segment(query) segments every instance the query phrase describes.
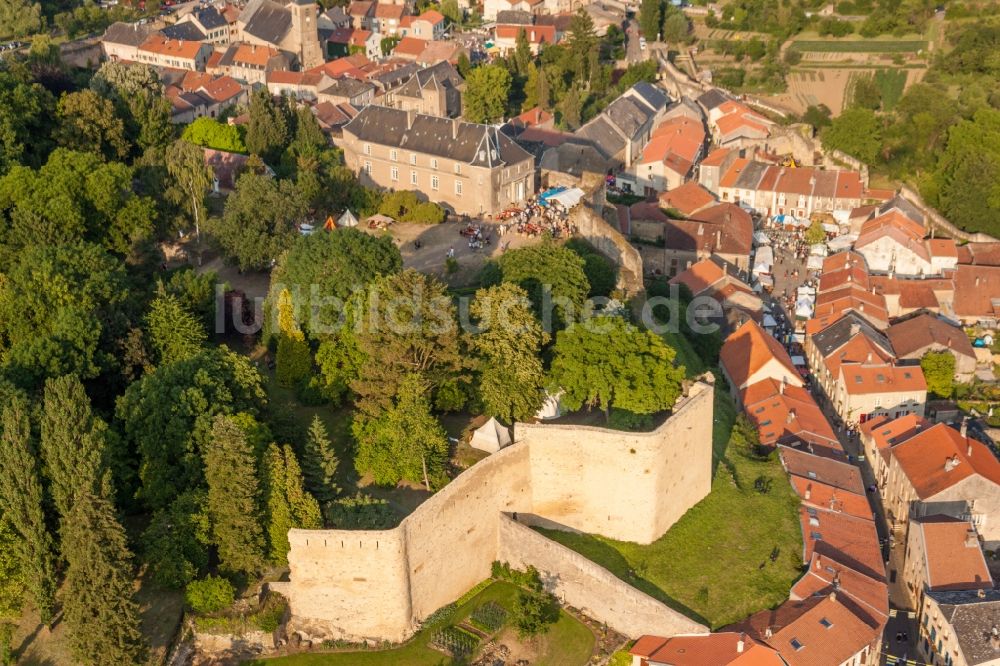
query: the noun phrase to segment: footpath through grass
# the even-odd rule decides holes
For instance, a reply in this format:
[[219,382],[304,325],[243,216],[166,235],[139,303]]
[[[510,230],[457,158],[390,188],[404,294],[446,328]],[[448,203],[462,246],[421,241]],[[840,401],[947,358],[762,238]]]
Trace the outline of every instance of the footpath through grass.
[[[434,635],[446,626],[458,624],[469,617],[475,609],[490,601],[496,602],[510,613],[519,588],[509,582],[494,582],[433,625],[422,629],[407,643],[394,649],[382,650],[323,652],[311,652],[270,659],[262,659],[245,662],[246,666],[446,666],[459,663],[448,656],[427,646]],[[582,666],[587,664],[594,649],[595,637],[588,627],[561,609],[559,619],[545,634],[523,641],[508,627],[501,629],[496,641],[509,646],[514,653],[526,655],[534,666]]]
[[[729,435],[735,420],[735,406],[719,385],[716,390],[713,451],[716,464],[712,493],[690,510],[661,539],[647,546],[600,537],[541,529],[544,534],[596,562],[630,584],[714,629],[740,620],[761,609],[773,607],[786,599],[792,583],[801,575],[802,540],[797,510],[799,503],[778,460],[756,461],[728,448]],[[765,494],[754,488],[758,478],[771,489]]]

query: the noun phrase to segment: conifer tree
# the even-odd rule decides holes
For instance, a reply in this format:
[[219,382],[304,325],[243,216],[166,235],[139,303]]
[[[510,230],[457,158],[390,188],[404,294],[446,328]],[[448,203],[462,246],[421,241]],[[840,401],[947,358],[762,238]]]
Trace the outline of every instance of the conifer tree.
[[203,323],[183,305],[176,296],[163,292],[161,286],[161,293],[151,304],[146,319],[148,333],[159,363],[167,363],[188,359],[203,350],[207,335]]
[[268,448],[264,458],[264,489],[268,537],[271,560],[275,563],[282,563],[286,560],[289,547],[288,530],[294,527],[314,529],[321,526],[319,505],[313,497],[304,491],[301,470],[290,446],[281,447],[272,443]]
[[293,387],[309,376],[312,367],[312,358],[310,349],[303,332],[296,321],[293,302],[290,292],[284,288],[279,294],[277,306],[278,311],[279,336],[276,357],[276,376],[278,383],[285,387]]
[[53,501],[64,529],[75,499],[82,492],[98,493],[106,463],[107,427],[103,421],[93,415],[90,402],[82,384],[74,374],[46,381],[44,393],[44,407],[41,419],[40,452]]
[[217,547],[222,570],[234,573],[252,573],[260,567],[264,559],[264,539],[258,512],[259,486],[252,447],[240,425],[231,417],[220,415],[214,421],[210,441],[204,454],[205,476],[208,486],[208,499],[207,508],[212,527],[213,539]]
[[42,488],[39,476],[38,462],[31,436],[31,430],[26,400],[15,396],[2,412],[0,443],[0,509],[19,537],[20,559],[26,586],[44,623],[52,621],[55,589],[55,571],[52,538],[45,523]]
[[140,664],[146,659],[146,645],[140,630],[140,619],[138,606],[133,597],[134,588],[132,556],[128,549],[124,530],[117,519],[111,502],[102,496],[87,491],[77,496],[65,527],[64,548],[68,564],[63,609],[73,651],[79,663],[95,666],[118,666],[122,664]]
[[338,495],[340,490],[335,483],[335,476],[339,462],[322,420],[315,415],[309,429],[303,455],[302,465],[306,488],[320,502],[325,504],[333,500]]

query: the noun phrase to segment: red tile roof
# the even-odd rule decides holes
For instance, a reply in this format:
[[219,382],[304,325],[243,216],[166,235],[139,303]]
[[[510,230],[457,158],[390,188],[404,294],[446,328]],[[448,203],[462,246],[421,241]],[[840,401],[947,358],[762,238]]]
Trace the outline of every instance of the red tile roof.
[[444,21],[445,21],[445,16],[436,10],[428,10],[421,14],[418,18],[431,24],[432,25],[436,25]]
[[931,422],[915,414],[908,414],[894,420],[887,416],[872,419],[860,426],[862,435],[873,440],[877,450],[887,449],[896,444],[910,438],[918,432],[931,426]]
[[700,163],[703,166],[721,166],[723,162],[732,151],[728,148],[716,148],[709,153]]
[[139,50],[154,53],[161,55],[185,59],[192,60],[196,57],[204,45],[202,42],[194,41],[169,39],[158,33],[153,33],[139,46]]
[[691,180],[678,187],[660,194],[658,198],[660,206],[666,209],[673,209],[684,215],[689,216],[706,207],[716,202],[714,195],[695,181]]
[[501,39],[516,40],[523,29],[530,44],[554,44],[556,38],[555,25],[510,25],[504,24],[495,26],[495,34],[497,39]]
[[809,561],[814,552],[833,557],[872,577],[884,579],[884,562],[875,525],[870,515],[864,518],[860,518],[841,512],[817,509],[802,506],[799,511],[805,545],[805,561]]
[[892,457],[896,460],[920,499],[926,500],[961,481],[976,474],[1000,486],[1000,462],[986,445],[972,438],[963,438],[959,432],[943,423],[920,432],[890,449]]
[[394,19],[398,20],[402,18],[406,7],[403,5],[380,3],[375,4],[375,10],[374,17],[380,19]]
[[791,600],[804,600],[813,597],[827,596],[835,591],[841,600],[852,602],[855,613],[862,617],[866,617],[869,625],[873,626],[884,623],[887,619],[889,611],[888,591],[885,582],[862,573],[844,564],[833,557],[814,553],[805,574],[792,588],[790,595]]
[[956,270],[954,281],[955,287],[953,305],[954,312],[959,316],[967,318],[995,318],[1000,319],[1000,267],[996,266],[966,265],[959,265]]
[[628,652],[633,655],[641,657],[651,664],[668,664],[672,666],[783,666],[783,663],[774,650],[739,632],[722,632],[706,635],[678,636],[670,638],[642,636]]
[[393,55],[409,55],[417,58],[424,51],[427,46],[427,40],[420,39],[415,37],[407,36],[402,38],[393,51]]
[[975,528],[971,523],[946,516],[932,516],[919,519],[910,529],[918,529],[918,538],[922,540],[925,556],[926,583],[930,590],[956,590],[993,589],[993,582]]
[[244,44],[240,44],[234,51],[232,59],[232,63],[248,64],[261,67],[266,66],[269,60],[279,54],[278,50],[268,46]]
[[858,494],[865,494],[865,489],[861,474],[857,467],[847,463],[808,453],[808,452],[781,446],[779,450],[779,457],[786,471],[791,475],[819,481],[825,484]]
[[790,385],[784,386],[776,379],[766,379],[744,389],[741,393],[741,401],[748,416],[757,428],[761,444],[771,446],[782,444],[793,446],[800,445],[811,446],[816,454],[843,457],[844,452],[826,418],[807,389]]
[[799,375],[784,347],[754,321],[748,321],[727,338],[720,351],[720,363],[729,378],[738,389],[746,386],[751,377],[773,360],[781,367],[781,372],[786,374],[790,383],[800,385]]
[[891,325],[885,332],[890,341],[897,356],[904,357],[926,349],[932,346],[937,346],[965,356],[974,357],[975,352],[969,339],[963,330],[931,315],[923,314]]

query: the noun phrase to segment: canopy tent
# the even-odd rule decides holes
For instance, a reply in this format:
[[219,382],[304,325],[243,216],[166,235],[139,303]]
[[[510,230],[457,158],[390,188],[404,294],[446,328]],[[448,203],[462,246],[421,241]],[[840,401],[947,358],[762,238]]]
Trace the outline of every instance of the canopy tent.
[[834,253],[851,248],[858,237],[858,234],[851,233],[838,236],[826,243],[831,253]]
[[807,270],[821,270],[823,266],[823,257],[815,255],[810,255],[807,261]]
[[553,195],[546,198],[550,201],[556,201],[568,210],[578,204],[585,194],[583,190],[579,188],[572,188]]
[[495,418],[491,417],[484,425],[474,431],[470,441],[470,446],[493,454],[511,443],[511,438],[508,429],[498,422]]
[[795,317],[802,319],[808,319],[812,317],[814,306],[814,299],[801,297],[796,300],[795,311]]
[[777,327],[777,321],[775,317],[770,314],[764,314],[763,319],[763,326],[765,329]]
[[822,223],[822,227],[824,231],[830,234],[834,234],[835,235],[839,233],[840,229],[839,225],[830,223]]
[[767,234],[763,231],[754,231],[754,242],[759,245],[771,245],[771,240]]
[[797,288],[796,293],[799,298],[807,298],[811,300],[815,300],[815,295],[816,291],[814,287],[807,285],[802,285]]
[[825,243],[818,243],[810,246],[810,255],[813,255],[823,257],[827,256],[828,252],[827,247]]
[[763,287],[773,288],[774,284],[773,278],[769,275],[761,273],[755,276],[757,280],[756,284],[754,286],[753,290],[759,293]]
[[769,246],[760,246],[756,252],[752,271],[754,274],[763,273],[770,273],[774,262],[774,255],[773,248]]
[[356,216],[348,209],[340,217],[337,221],[337,227],[354,227],[358,226],[359,222]]
[[804,356],[800,355],[794,355],[790,357],[793,365],[798,366],[806,366],[807,364]]
[[555,394],[547,393],[544,402],[534,417],[540,420],[548,420],[558,418],[562,415],[562,408],[560,400],[562,393],[561,391]]
[[849,224],[850,218],[850,210],[836,210],[831,213],[833,217],[839,225],[845,225]]

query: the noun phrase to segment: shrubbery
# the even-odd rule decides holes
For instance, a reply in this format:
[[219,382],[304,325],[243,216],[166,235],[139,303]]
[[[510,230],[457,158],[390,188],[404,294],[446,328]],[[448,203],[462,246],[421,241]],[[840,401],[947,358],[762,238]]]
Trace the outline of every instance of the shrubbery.
[[445,211],[437,203],[421,201],[413,191],[398,191],[384,195],[378,209],[379,213],[402,222],[411,222],[423,224],[439,224],[445,220]]
[[231,606],[234,602],[235,592],[232,584],[225,578],[210,575],[203,579],[190,582],[187,586],[185,592],[185,601],[188,607],[196,613],[203,614],[215,613]]
[[248,153],[243,137],[243,133],[240,127],[223,123],[209,117],[200,117],[186,127],[182,135],[183,139],[196,145],[222,151],[240,153]]

